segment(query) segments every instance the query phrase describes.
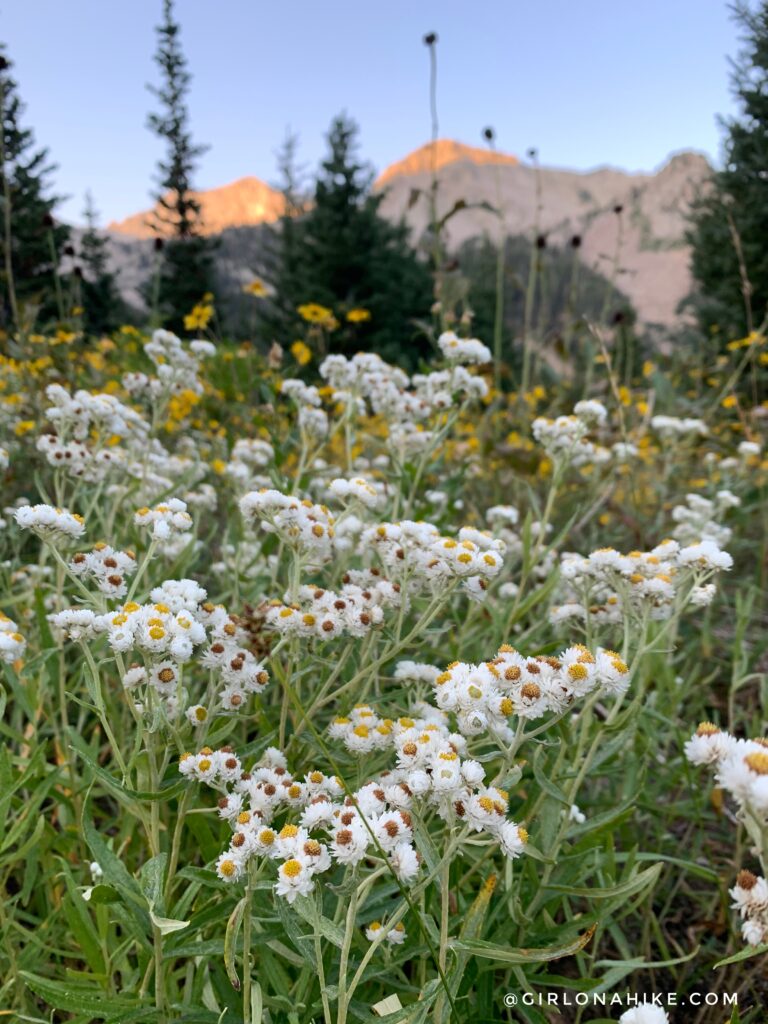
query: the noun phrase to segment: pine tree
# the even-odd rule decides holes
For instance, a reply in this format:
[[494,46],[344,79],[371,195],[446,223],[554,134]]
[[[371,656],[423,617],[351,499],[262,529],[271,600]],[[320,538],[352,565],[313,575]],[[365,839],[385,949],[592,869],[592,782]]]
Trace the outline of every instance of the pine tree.
[[53,212],[59,198],[48,194],[48,180],[55,167],[49,161],[47,148],[37,149],[31,129],[22,127],[21,118],[24,108],[17,91],[17,83],[11,75],[12,63],[6,58],[4,45],[0,44],[0,114],[2,118],[2,132],[0,136],[0,216],[3,256],[0,266],[2,293],[0,297],[0,322],[6,327],[28,327],[36,321],[41,324],[63,314],[57,271],[59,255],[69,235],[69,228],[53,221]]
[[147,125],[167,143],[167,158],[159,162],[157,210],[153,217],[152,226],[158,237],[167,239],[162,250],[157,287],[152,286],[153,298],[157,299],[160,314],[172,330],[181,331],[184,317],[211,289],[213,276],[212,243],[200,233],[200,204],[193,194],[191,181],[198,159],[208,148],[193,143],[189,127],[189,114],[186,101],[191,79],[180,43],[180,26],[174,19],[173,0],[163,0],[163,22],[157,27],[158,45],[155,60],[162,73],[163,85],[149,88],[160,102],[161,112],[150,114]]
[[763,322],[768,312],[768,198],[768,0],[762,0],[754,11],[740,2],[733,9],[744,31],[744,47],[733,67],[732,88],[741,109],[739,116],[722,121],[725,129],[723,169],[714,173],[708,189],[694,204],[688,240],[692,247],[692,272],[699,288],[690,301],[704,330],[721,335],[724,340],[741,337]]
[[268,271],[276,286],[273,299],[263,312],[262,318],[268,330],[274,334],[274,340],[286,341],[292,325],[296,322],[297,301],[296,297],[304,288],[302,277],[304,262],[301,257],[301,244],[300,237],[303,227],[301,220],[309,208],[302,184],[303,169],[297,165],[298,137],[294,134],[288,134],[276,157],[280,176],[279,186],[283,202],[283,211],[277,229],[269,232],[266,252]]
[[80,239],[79,256],[82,269],[81,290],[85,332],[91,334],[109,333],[125,322],[129,310],[120,295],[115,274],[109,270],[106,237],[97,229],[97,215],[90,192],[87,192],[84,213],[87,227]]
[[[317,303],[331,309],[341,326],[333,334],[333,350],[350,353],[363,349],[377,351],[385,357],[414,363],[429,347],[415,321],[427,318],[432,300],[432,284],[429,270],[409,247],[407,226],[391,224],[378,213],[384,194],[371,192],[373,176],[369,167],[357,160],[357,124],[343,115],[333,121],[327,137],[329,152],[320,169],[311,205],[304,215],[284,217],[282,255],[276,275],[278,341],[285,342],[297,337],[304,326],[296,310],[304,303]],[[346,323],[346,314],[357,308],[368,310],[371,319],[356,323]]]

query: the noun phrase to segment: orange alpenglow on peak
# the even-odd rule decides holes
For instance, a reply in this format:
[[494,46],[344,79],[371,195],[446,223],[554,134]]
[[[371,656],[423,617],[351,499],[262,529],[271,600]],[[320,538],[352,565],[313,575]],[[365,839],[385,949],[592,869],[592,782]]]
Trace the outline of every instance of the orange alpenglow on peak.
[[433,171],[433,166],[437,171],[453,162],[468,161],[478,164],[501,164],[513,166],[519,163],[518,159],[511,155],[497,152],[487,149],[466,145],[450,139],[439,139],[432,143],[428,143],[415,150],[403,159],[391,165],[383,171],[376,181],[376,185],[380,187],[399,175],[408,175]]
[[[201,234],[216,234],[230,227],[275,222],[283,213],[283,198],[281,193],[256,177],[246,177],[221,187],[192,193],[201,204]],[[148,222],[153,211],[144,211],[119,222],[113,222],[108,225],[108,230],[141,238],[151,238],[158,234],[167,236],[170,232],[166,226],[158,232]]]

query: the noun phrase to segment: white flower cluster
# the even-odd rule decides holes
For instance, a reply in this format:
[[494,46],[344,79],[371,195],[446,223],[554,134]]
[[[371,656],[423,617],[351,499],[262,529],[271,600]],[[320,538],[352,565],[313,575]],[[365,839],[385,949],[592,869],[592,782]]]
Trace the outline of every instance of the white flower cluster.
[[709,436],[709,429],[703,420],[696,418],[681,418],[664,415],[654,415],[650,422],[651,427],[662,439],[670,441],[677,441],[687,438],[699,437],[703,438]]
[[331,481],[328,488],[329,492],[332,497],[345,504],[357,503],[369,509],[377,507],[380,503],[382,495],[382,490],[360,476],[352,479],[338,478]]
[[23,505],[14,511],[13,515],[18,526],[23,529],[29,529],[45,541],[54,545],[65,543],[78,539],[85,532],[85,524],[83,518],[77,514],[45,504]]
[[82,478],[90,482],[104,480],[111,470],[124,464],[125,454],[122,449],[110,447],[96,449],[79,440],[63,441],[54,434],[41,434],[36,443],[37,450],[43,454],[49,464],[54,467],[64,469],[70,476]]
[[274,461],[274,448],[268,441],[261,439],[249,439],[245,438],[237,440],[232,450],[230,459],[226,464],[225,473],[241,490],[254,489],[264,484],[265,479],[261,472]]
[[[461,760],[445,728],[428,721],[419,766],[405,754],[410,763],[372,780],[345,798],[341,781],[312,770],[299,780],[288,772],[284,754],[270,747],[255,768],[245,773],[238,757],[228,748],[216,751],[205,748],[197,754],[183,754],[179,770],[186,777],[207,783],[220,791],[219,814],[234,830],[228,849],[217,860],[217,874],[226,881],[238,881],[252,856],[278,860],[276,893],[290,901],[313,890],[316,877],[337,865],[355,865],[367,859],[383,860],[403,883],[412,882],[420,872],[420,857],[415,847],[411,806],[423,802],[432,806],[446,821],[463,822],[473,831],[486,831],[509,858],[522,854],[528,834],[507,818],[509,795],[496,787],[483,787],[484,770],[478,762]],[[285,813],[296,821],[284,821]],[[460,747],[464,740],[454,737]]]
[[558,602],[550,611],[550,619],[555,624],[574,619],[602,624],[619,624],[627,615],[640,618],[647,614],[650,619],[661,620],[671,617],[678,597],[696,606],[708,604],[715,595],[714,585],[705,582],[715,573],[732,568],[732,557],[710,540],[682,547],[672,539],[664,541],[649,552],[632,551],[624,555],[612,548],[599,549],[586,556],[573,553],[564,553],[561,560],[561,581]]
[[219,704],[225,711],[237,711],[244,707],[250,694],[261,692],[269,681],[268,673],[250,650],[244,647],[245,635],[237,620],[222,607],[206,602],[206,591],[193,580],[169,580],[151,591],[152,604],[127,603],[117,610],[100,615],[86,608],[67,609],[48,615],[49,621],[56,632],[70,640],[84,642],[104,635],[109,646],[117,655],[136,651],[144,657],[146,664],[133,666],[123,679],[126,689],[132,690],[141,685],[151,686],[164,700],[169,717],[174,717],[181,711],[190,711],[189,720],[198,723],[206,719],[208,714],[197,713],[200,705],[185,706],[186,694],[180,692],[180,666],[192,660],[196,649],[206,644],[199,657],[201,667],[218,677],[221,684],[218,695]]
[[758,946],[768,942],[768,884],[764,877],[756,876],[748,870],[742,870],[737,874],[736,885],[728,891],[733,900],[732,908],[737,909],[742,920],[741,931],[745,943],[750,946]]
[[77,552],[69,562],[70,571],[77,577],[94,580],[100,592],[115,600],[124,597],[127,592],[127,578],[135,573],[137,566],[135,554],[131,551],[118,551],[103,543],[97,543],[90,552]]
[[[684,748],[686,759],[693,764],[706,766],[713,772],[717,785],[735,798],[739,809],[739,815],[758,853],[764,855],[765,830],[768,825],[768,739],[739,739],[710,722],[702,722]],[[729,892],[742,919],[742,935],[747,944],[755,946],[768,941],[768,884],[748,871],[740,871],[736,884]]]
[[759,458],[762,452],[762,448],[761,444],[755,441],[746,440],[739,443],[737,447],[737,452],[740,457],[747,461]]
[[79,389],[73,395],[59,384],[51,384],[46,389],[46,396],[52,404],[46,411],[46,417],[56,427],[57,433],[62,440],[71,437],[84,443],[96,432],[104,441],[113,437],[124,438],[139,442],[145,439],[149,432],[149,426],[140,414],[122,403],[113,395],[106,393],[93,393]]
[[482,365],[492,362],[492,354],[486,345],[476,339],[459,338],[453,331],[445,331],[438,337],[438,345],[443,355],[448,361],[456,363]]
[[333,552],[334,518],[326,506],[314,504],[309,500],[286,495],[275,489],[261,489],[246,494],[239,502],[240,511],[245,521],[251,524],[260,523],[265,531],[275,533],[286,545],[311,558],[314,563],[321,563],[329,559]]
[[300,586],[297,603],[284,603],[276,602],[267,611],[266,624],[283,636],[315,637],[322,640],[329,640],[342,635],[361,637],[383,622],[385,609],[401,605],[401,590],[399,584],[390,582],[372,571],[353,570],[345,575],[345,581],[338,592],[308,585]]
[[325,411],[320,407],[322,402],[318,389],[314,386],[307,385],[302,380],[295,378],[287,378],[282,381],[280,387],[280,393],[291,399],[298,408],[298,424],[301,434],[308,439],[322,440],[328,433],[329,427],[328,417]]
[[193,525],[193,521],[187,510],[187,505],[182,499],[172,498],[152,508],[144,507],[137,510],[134,517],[135,526],[149,527],[151,539],[157,546],[158,550],[170,556],[176,555],[189,541],[189,532]]
[[12,664],[23,656],[26,648],[26,641],[24,637],[18,630],[17,623],[0,611],[0,660]]
[[673,537],[682,544],[690,544],[705,540],[710,541],[722,548],[731,540],[732,530],[719,522],[726,511],[740,506],[741,500],[729,490],[720,490],[712,500],[696,494],[686,494],[686,504],[675,506],[670,515],[677,525],[673,532]]
[[700,723],[695,735],[685,744],[685,753],[688,760],[694,765],[706,765],[714,770],[718,785],[734,797],[743,811],[747,812],[764,826],[768,824],[768,740],[738,739],[709,722]]
[[156,376],[152,377],[142,374],[130,374],[123,378],[123,385],[130,394],[141,394],[146,391],[152,399],[165,395],[189,390],[198,395],[203,393],[203,384],[200,376],[202,359],[215,354],[215,346],[207,340],[194,340],[186,344],[173,333],[162,328],[154,331],[150,341],[144,345],[144,351],[154,364]]
[[[387,420],[390,446],[403,457],[429,447],[434,434],[423,425],[429,418],[454,406],[457,398],[476,399],[487,396],[488,388],[483,378],[472,374],[454,359],[449,369],[414,375],[411,379],[400,369],[388,364],[374,353],[359,353],[349,360],[340,355],[327,356],[318,371],[334,390],[334,399],[359,412],[369,404],[372,412]],[[478,342],[462,342],[466,353],[482,354],[481,349],[488,350]]]
[[607,412],[602,404],[596,401],[583,401],[576,404],[573,415],[563,415],[556,418],[538,417],[533,421],[532,432],[536,441],[542,445],[546,452],[553,461],[564,462],[573,467],[578,467],[590,464],[599,465],[611,460],[611,451],[589,440],[588,435],[593,429],[601,426],[605,423]]
[[443,536],[437,527],[430,523],[404,520],[396,523],[381,523],[364,530],[361,540],[363,550],[375,550],[390,575],[399,581],[406,582],[410,593],[420,590],[436,591],[453,581],[461,581],[463,589],[475,598],[482,599],[488,587],[488,582],[502,570],[504,543],[488,534],[470,527],[461,528],[456,538]]
[[599,648],[594,655],[586,646],[576,644],[568,648],[556,657],[545,656],[527,657],[508,645],[503,646],[493,660],[478,665],[460,662],[451,665],[435,679],[435,700],[440,709],[455,714],[459,732],[468,736],[489,732],[507,743],[515,736],[507,721],[513,715],[520,719],[536,719],[549,712],[563,713],[576,698],[582,698],[599,689],[608,695],[626,692],[630,679],[628,667],[617,652]]

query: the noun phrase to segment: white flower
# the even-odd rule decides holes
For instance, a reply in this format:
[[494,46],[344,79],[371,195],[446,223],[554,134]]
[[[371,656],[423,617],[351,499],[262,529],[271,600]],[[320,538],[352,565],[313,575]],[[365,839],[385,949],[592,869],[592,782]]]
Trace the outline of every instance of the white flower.
[[0,660],[10,664],[22,657],[26,648],[26,641],[23,635],[19,632],[15,622],[0,612]]
[[419,859],[416,851],[410,843],[404,842],[394,847],[389,857],[389,862],[400,881],[408,883],[414,880],[419,872]]
[[528,838],[526,831],[513,822],[507,821],[502,826],[498,833],[499,843],[504,854],[511,859],[518,857],[524,852],[526,843]]
[[79,538],[85,532],[85,524],[81,516],[71,513],[66,510],[43,504],[22,506],[14,511],[14,517],[18,525],[24,529],[30,529],[44,540],[54,544]]
[[624,1012],[619,1019],[619,1024],[668,1024],[669,1020],[667,1013],[663,1008],[649,1003],[643,1003]]
[[720,730],[714,725],[704,721],[699,726],[696,732],[684,746],[684,752],[688,761],[694,765],[719,764],[737,748],[737,740],[728,733]]
[[275,892],[279,895],[284,896],[289,903],[293,903],[298,895],[306,895],[314,889],[314,883],[311,869],[303,858],[294,857],[285,861],[278,869],[278,880],[275,886]]
[[243,874],[244,866],[242,858],[237,854],[230,850],[221,854],[217,860],[216,865],[216,871],[219,878],[226,882],[237,882]]

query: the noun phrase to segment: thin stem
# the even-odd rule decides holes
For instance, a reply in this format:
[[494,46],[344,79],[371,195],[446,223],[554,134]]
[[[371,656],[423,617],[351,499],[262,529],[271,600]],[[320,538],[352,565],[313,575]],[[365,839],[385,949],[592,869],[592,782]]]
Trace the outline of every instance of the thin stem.
[[339,971],[338,1001],[337,1024],[346,1024],[349,999],[347,992],[347,976],[350,950],[355,926],[358,902],[358,887],[354,886],[346,915],[345,928],[341,951]]

